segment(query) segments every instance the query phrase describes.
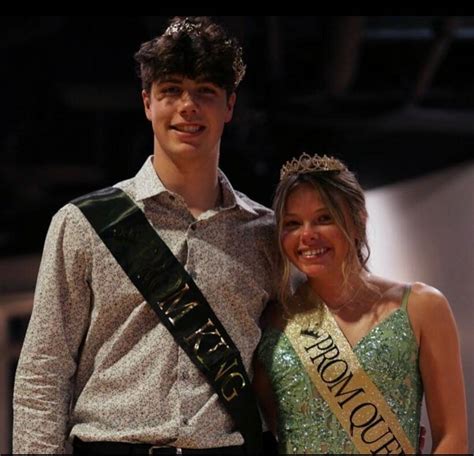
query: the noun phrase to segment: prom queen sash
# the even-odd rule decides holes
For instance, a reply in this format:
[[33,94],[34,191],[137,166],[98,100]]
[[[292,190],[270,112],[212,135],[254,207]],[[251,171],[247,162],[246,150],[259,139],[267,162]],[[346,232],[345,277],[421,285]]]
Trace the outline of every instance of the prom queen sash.
[[313,383],[360,453],[365,454],[415,454],[416,452],[397,419],[382,394],[363,369],[347,340],[328,309],[324,304],[318,302],[307,286],[300,289],[293,299],[302,299],[314,301],[314,306],[309,310],[292,317],[285,330],[286,334]]

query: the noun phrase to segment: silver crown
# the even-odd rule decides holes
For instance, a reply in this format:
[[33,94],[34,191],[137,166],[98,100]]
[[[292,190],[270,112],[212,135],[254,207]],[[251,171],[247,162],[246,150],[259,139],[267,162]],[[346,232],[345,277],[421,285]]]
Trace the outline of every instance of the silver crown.
[[314,172],[329,171],[340,171],[347,170],[346,166],[338,159],[326,155],[320,156],[316,153],[313,157],[306,153],[303,153],[298,159],[294,158],[290,161],[287,161],[282,167],[280,173],[280,181],[291,175]]

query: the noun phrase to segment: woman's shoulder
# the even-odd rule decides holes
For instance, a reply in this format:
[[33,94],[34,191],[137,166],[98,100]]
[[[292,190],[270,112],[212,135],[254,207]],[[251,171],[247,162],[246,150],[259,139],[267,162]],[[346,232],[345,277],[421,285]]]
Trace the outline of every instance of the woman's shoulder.
[[443,334],[448,322],[454,322],[454,318],[448,301],[442,292],[433,286],[420,282],[415,282],[411,284],[411,292],[409,298],[407,309],[413,329],[414,329],[418,342],[420,342],[424,335],[430,338],[437,337],[441,334]]
[[387,304],[388,311],[401,307],[405,308],[417,341],[421,341],[421,334],[427,329],[431,327],[438,327],[442,322],[448,318],[452,319],[452,315],[448,301],[441,291],[432,286],[422,282],[414,282],[410,283],[392,280],[375,276],[372,283],[377,286],[384,296],[384,300]]
[[441,291],[430,285],[420,282],[414,282],[410,283],[391,280],[385,278],[377,277],[374,282],[382,293],[389,300],[401,302],[408,292],[409,307],[420,307],[425,310],[429,308],[433,310],[449,306],[448,301]]
[[417,308],[424,311],[440,311],[449,308],[449,304],[447,299],[441,291],[430,285],[420,282],[415,282],[410,285],[411,289],[410,298],[411,307],[415,310]]

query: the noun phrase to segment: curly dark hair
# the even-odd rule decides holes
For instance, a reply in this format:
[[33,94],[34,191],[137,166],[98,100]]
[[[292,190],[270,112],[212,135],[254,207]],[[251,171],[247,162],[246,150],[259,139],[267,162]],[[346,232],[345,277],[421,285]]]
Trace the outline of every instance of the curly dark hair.
[[145,91],[150,92],[152,83],[170,75],[180,75],[193,79],[202,79],[213,83],[226,90],[228,95],[235,91],[245,73],[245,66],[242,59],[242,49],[235,38],[228,35],[226,31],[219,25],[213,22],[209,17],[174,17],[163,34],[141,45],[139,50],[134,56],[138,66],[138,72],[142,82],[142,87]]

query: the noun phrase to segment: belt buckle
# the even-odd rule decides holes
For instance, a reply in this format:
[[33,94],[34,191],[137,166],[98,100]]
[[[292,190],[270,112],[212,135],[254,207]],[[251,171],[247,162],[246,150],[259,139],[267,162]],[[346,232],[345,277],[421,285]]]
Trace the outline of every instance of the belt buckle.
[[173,449],[175,450],[174,454],[181,455],[182,455],[182,449],[178,447],[174,447],[167,445],[152,445],[148,450],[148,455],[152,456],[154,454],[153,450],[155,449],[159,449],[166,448]]

